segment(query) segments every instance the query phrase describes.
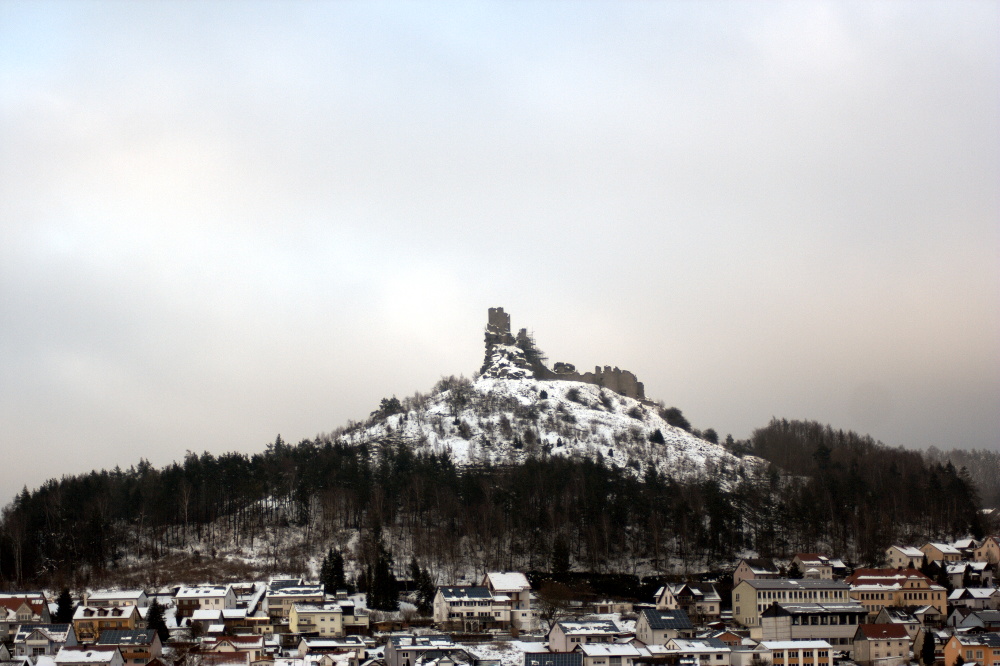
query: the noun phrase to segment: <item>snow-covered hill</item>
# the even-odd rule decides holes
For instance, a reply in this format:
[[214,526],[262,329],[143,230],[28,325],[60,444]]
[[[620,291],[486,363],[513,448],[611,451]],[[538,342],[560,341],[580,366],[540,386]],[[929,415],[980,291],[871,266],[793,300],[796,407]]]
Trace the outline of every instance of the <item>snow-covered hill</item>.
[[373,444],[390,439],[404,442],[418,452],[447,453],[456,465],[518,465],[533,456],[586,457],[641,476],[652,466],[661,474],[677,479],[713,477],[723,481],[741,467],[749,472],[762,464],[758,458],[733,456],[728,450],[668,424],[659,414],[658,408],[592,384],[570,381],[481,377],[473,382],[459,379],[442,380],[440,391],[429,397],[419,396],[402,401],[402,412],[371,420],[339,434],[340,441],[352,444]]

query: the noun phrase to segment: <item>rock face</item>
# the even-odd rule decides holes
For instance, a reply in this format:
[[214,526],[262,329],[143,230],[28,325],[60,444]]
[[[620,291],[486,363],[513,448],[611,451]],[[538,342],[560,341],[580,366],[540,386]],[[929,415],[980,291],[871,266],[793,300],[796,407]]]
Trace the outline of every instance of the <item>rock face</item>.
[[583,382],[597,385],[638,400],[645,401],[644,386],[633,373],[612,366],[596,367],[594,372],[579,373],[573,364],[558,362],[550,370],[545,364],[545,358],[525,329],[521,329],[516,338],[511,334],[510,315],[501,307],[488,309],[488,319],[485,335],[485,358],[479,376],[494,378],[521,379],[531,377],[546,380],[562,380]]

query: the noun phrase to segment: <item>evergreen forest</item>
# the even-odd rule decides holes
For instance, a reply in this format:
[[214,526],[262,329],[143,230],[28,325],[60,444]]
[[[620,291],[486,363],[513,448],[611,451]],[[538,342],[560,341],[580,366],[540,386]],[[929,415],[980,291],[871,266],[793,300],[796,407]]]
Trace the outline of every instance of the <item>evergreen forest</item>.
[[[871,438],[812,422],[774,420],[747,440],[728,444],[736,453],[763,457],[769,465],[742,465],[709,478],[681,482],[650,472],[642,476],[586,458],[572,459],[539,455],[516,467],[481,466],[458,469],[444,455],[415,455],[406,443],[389,438],[372,446],[349,446],[325,436],[289,445],[279,437],[260,454],[194,454],[160,469],[143,460],[133,467],[55,478],[32,491],[25,489],[5,508],[0,526],[0,583],[9,588],[82,582],[81,576],[112,572],[131,555],[155,561],[172,553],[211,554],[236,547],[272,555],[270,567],[281,571],[283,536],[293,532],[324,561],[323,576],[363,586],[387,563],[406,578],[406,563],[446,582],[450,572],[469,569],[542,571],[556,569],[639,575],[725,565],[746,552],[778,557],[797,552],[828,552],[860,565],[878,563],[887,545],[982,533],[977,491],[967,472],[946,460],[929,460],[917,452],[886,447]],[[351,549],[347,542],[350,534],[361,535]]]

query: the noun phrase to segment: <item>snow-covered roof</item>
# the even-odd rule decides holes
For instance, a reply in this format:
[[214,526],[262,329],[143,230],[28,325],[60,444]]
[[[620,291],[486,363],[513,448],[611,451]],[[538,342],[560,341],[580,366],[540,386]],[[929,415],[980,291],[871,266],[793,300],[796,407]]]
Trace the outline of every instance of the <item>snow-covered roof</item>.
[[630,657],[645,656],[649,655],[648,651],[636,647],[630,644],[602,643],[583,643],[576,647],[588,657],[605,656]]
[[721,641],[713,638],[701,639],[688,639],[676,638],[669,641],[668,645],[677,650],[688,652],[727,652],[731,651],[730,647]]
[[62,647],[59,652],[55,657],[56,664],[69,663],[110,663],[114,656],[119,650],[117,646],[71,646],[67,647]]
[[196,598],[225,597],[232,587],[228,585],[203,585],[194,587],[180,587],[176,594],[176,598],[181,599]]
[[74,620],[91,618],[116,617],[127,618],[138,612],[137,606],[128,605],[126,606],[78,606],[74,612]]
[[949,601],[967,598],[981,600],[986,600],[997,594],[997,588],[957,588],[950,593],[948,597]]
[[124,600],[138,600],[146,594],[143,590],[100,590],[89,593],[88,597],[88,602],[97,601]]
[[824,640],[805,640],[801,641],[795,640],[787,641],[763,641],[759,644],[769,650],[806,649],[831,649],[831,644]]
[[215,609],[216,610],[204,609],[197,609],[191,614],[191,619],[195,621],[210,621],[221,620],[223,616],[221,610]]
[[919,548],[910,546],[892,546],[901,552],[904,556],[914,558],[922,558],[924,554]]
[[524,574],[519,572],[488,572],[485,577],[489,580],[489,584],[495,591],[516,592],[530,590],[530,584]]
[[318,597],[322,598],[325,594],[324,585],[303,585],[295,586],[283,587],[279,589],[270,589],[268,592],[268,598],[285,597]]
[[938,550],[943,554],[960,554],[958,549],[949,544],[940,542],[930,542],[924,547],[931,546]]
[[564,634],[571,635],[601,635],[616,634],[621,631],[615,622],[611,620],[594,620],[592,621],[557,621],[556,623],[562,630]]

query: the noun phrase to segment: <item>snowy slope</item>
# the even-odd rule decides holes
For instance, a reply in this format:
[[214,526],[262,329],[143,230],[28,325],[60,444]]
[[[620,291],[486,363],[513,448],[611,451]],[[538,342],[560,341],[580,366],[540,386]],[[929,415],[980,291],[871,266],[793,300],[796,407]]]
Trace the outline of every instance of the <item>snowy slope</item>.
[[[522,463],[530,456],[586,457],[642,476],[650,465],[664,475],[679,479],[714,477],[724,480],[741,467],[749,471],[763,463],[755,457],[738,458],[725,449],[668,424],[658,413],[657,408],[589,383],[482,377],[473,382],[454,382],[451,388],[426,398],[420,396],[403,401],[404,412],[359,425],[339,435],[342,442],[353,444],[373,444],[389,438],[405,442],[418,452],[448,453],[458,467],[483,464],[514,465]],[[662,435],[663,443],[655,443],[657,430]]]

